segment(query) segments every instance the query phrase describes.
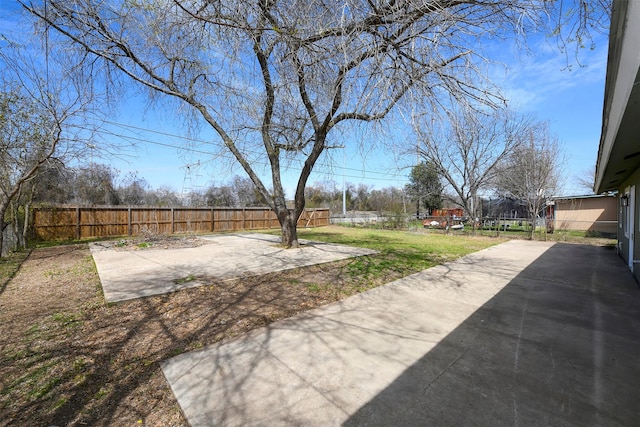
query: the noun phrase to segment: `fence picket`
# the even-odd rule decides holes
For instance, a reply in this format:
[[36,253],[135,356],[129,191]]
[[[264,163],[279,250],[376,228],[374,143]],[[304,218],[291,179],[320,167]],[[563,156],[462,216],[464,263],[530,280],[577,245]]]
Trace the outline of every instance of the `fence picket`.
[[[192,208],[121,206],[79,206],[63,205],[61,206],[35,207],[31,209],[33,237],[40,240],[82,239],[100,237],[132,236],[142,234],[145,230],[160,234],[175,234],[207,233],[213,231],[235,231],[272,228],[280,228],[276,215],[268,208]],[[301,215],[298,225],[306,228],[313,218],[313,226],[329,226],[329,209],[308,209]]]

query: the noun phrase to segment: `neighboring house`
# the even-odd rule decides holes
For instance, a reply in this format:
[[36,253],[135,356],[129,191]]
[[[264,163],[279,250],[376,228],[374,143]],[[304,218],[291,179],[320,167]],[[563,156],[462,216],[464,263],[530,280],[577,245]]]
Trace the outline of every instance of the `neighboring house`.
[[618,191],[618,250],[620,255],[627,263],[636,278],[640,281],[640,247],[637,243],[640,239],[639,196],[640,182],[640,1],[613,0],[603,114],[603,124],[597,163],[595,192]]
[[617,213],[618,199],[616,195],[604,194],[600,195],[571,196],[563,197],[553,197],[548,204],[548,219],[550,219],[552,228],[556,231],[563,230],[576,230],[589,232],[593,235],[598,234],[611,235],[615,236],[617,232]]
[[461,208],[444,208],[440,209],[436,209],[432,210],[431,215],[431,216],[444,217],[463,217],[464,215],[464,210]]
[[526,202],[504,197],[500,197],[496,198],[481,198],[482,214],[483,217],[492,218],[528,218]]

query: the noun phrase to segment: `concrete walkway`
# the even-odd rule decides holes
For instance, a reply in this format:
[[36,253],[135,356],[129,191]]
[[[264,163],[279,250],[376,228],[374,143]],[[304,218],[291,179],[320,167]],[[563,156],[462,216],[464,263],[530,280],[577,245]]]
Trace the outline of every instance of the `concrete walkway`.
[[262,328],[228,343],[219,344],[172,358],[163,364],[163,371],[191,426],[241,426],[416,425],[440,426],[491,425],[637,426],[640,419],[640,290],[613,249],[579,245],[510,241],[342,301]]
[[288,250],[279,246],[280,236],[253,233],[198,236],[209,243],[199,247],[175,249],[153,249],[129,251],[103,248],[100,243],[95,243],[90,246],[93,257],[97,267],[105,298],[108,302],[114,302],[161,294],[204,284],[210,279],[221,280],[261,274],[328,262],[375,253],[377,251],[341,245],[300,240],[301,248]]

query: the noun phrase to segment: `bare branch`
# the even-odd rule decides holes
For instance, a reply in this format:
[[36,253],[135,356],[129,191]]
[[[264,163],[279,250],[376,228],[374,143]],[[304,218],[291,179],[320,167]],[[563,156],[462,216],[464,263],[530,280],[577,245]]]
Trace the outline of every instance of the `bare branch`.
[[[599,17],[597,9],[581,8],[570,14],[556,3],[536,0],[428,0],[384,1],[362,0],[321,1],[317,0],[257,0],[230,2],[220,0],[107,2],[95,0],[47,0],[47,10],[28,0],[18,0],[28,11],[58,33],[57,45],[77,50],[78,69],[83,69],[91,79],[123,83],[119,75],[155,93],[181,100],[216,133],[276,212],[282,225],[285,245],[296,244],[295,225],[304,205],[304,186],[319,157],[325,152],[335,134],[349,122],[371,122],[385,119],[396,107],[419,108],[417,101],[449,108],[454,104],[500,106],[502,99],[496,87],[483,75],[481,65],[488,60],[481,55],[481,44],[498,41],[512,33],[523,38],[529,30],[543,29],[560,23],[579,41],[588,38],[590,17]],[[298,179],[294,210],[288,208],[282,183],[282,156],[304,163]],[[266,184],[252,161],[260,155],[269,158],[271,188]],[[586,7],[586,0],[574,0]]]

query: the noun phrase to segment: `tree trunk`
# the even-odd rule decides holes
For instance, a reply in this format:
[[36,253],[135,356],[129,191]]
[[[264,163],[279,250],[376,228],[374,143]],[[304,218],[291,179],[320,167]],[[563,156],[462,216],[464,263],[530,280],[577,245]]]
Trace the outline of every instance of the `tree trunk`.
[[281,226],[282,234],[282,245],[288,248],[299,248],[300,246],[298,241],[297,232],[297,225],[288,220],[283,222]]
[[7,210],[8,206],[8,203],[0,203],[0,258],[2,258],[2,250],[4,243],[4,234],[5,228],[7,228],[10,223],[5,223],[5,214]]
[[277,213],[278,218],[281,226],[282,238],[281,244],[286,248],[299,248],[300,246],[297,235],[297,220],[300,215],[296,214],[294,210],[285,209]]
[[26,246],[25,242],[22,238],[22,234],[20,230],[21,226],[20,218],[20,214],[19,210],[20,206],[18,202],[22,196],[20,190],[15,198],[11,201],[10,206],[10,213],[12,225],[12,232],[14,241],[11,250],[14,251],[25,248]]
[[22,231],[22,235],[23,249],[26,248],[26,244],[30,225],[30,211],[31,201],[29,201],[25,204],[24,209],[24,222]]
[[470,204],[471,206],[470,211],[470,215],[472,223],[472,235],[476,237],[476,219],[475,221],[476,215],[476,191],[472,191],[474,192],[471,192],[471,197]]
[[534,240],[534,236],[536,228],[536,216],[534,215],[530,215],[529,221],[530,220],[531,227],[529,235],[529,240]]
[[[2,250],[4,242],[4,228],[2,227],[0,227],[0,257],[1,259],[3,255]],[[0,224],[1,225],[3,226],[5,224]]]

